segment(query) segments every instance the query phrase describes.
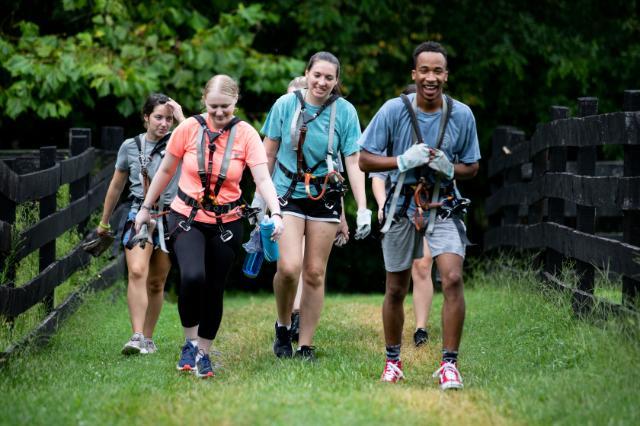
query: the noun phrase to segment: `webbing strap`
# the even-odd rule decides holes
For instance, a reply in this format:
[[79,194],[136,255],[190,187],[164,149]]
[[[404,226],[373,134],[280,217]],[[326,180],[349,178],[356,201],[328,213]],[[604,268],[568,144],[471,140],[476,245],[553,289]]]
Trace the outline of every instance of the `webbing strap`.
[[[443,93],[442,117],[441,117],[436,149],[439,149],[443,141],[445,131],[450,117],[452,104],[451,98],[447,97]],[[428,223],[426,233],[432,236],[434,229],[435,222],[437,211],[437,207],[432,207],[429,212]],[[440,176],[437,174],[431,201],[433,205],[439,201],[439,196],[441,180]]]
[[[409,101],[409,98],[402,93],[401,98],[409,114],[412,130],[412,144],[420,143],[424,143],[418,124],[415,112],[417,108],[417,95],[413,97],[413,102]],[[389,230],[393,220],[399,197],[401,193],[403,184],[406,177],[406,172],[402,172],[398,177],[389,208],[389,212],[386,216],[384,225],[380,233],[385,233]],[[443,100],[442,113],[436,146],[438,148],[441,146],[445,131],[450,115],[451,99],[443,94]],[[439,192],[439,178],[437,178],[434,193]],[[430,217],[435,214],[435,210],[431,208]],[[429,220],[429,225],[432,229],[433,220]]]

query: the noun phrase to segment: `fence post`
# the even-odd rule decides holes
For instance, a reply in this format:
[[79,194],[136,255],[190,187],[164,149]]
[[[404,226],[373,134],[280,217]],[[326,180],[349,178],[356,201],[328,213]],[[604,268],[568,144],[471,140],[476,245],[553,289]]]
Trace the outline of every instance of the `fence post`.
[[[623,210],[623,241],[634,246],[640,246],[640,210]],[[624,177],[635,177],[640,176],[640,145],[624,145]],[[640,281],[623,275],[622,298],[623,304],[634,307],[638,307],[638,297],[640,294]],[[634,112],[640,111],[640,90],[625,90],[624,97],[623,111]]]
[[[567,160],[567,147],[551,147],[549,150],[549,172],[565,172]],[[548,205],[547,218],[548,222],[556,223],[561,225],[565,225],[564,216],[565,203],[563,199],[553,198],[548,198]],[[545,255],[545,271],[551,274],[556,274],[560,272],[564,261],[564,256],[560,253],[552,249],[547,249]],[[550,111],[551,121],[559,120],[569,118],[569,108],[561,106],[551,106]]]
[[118,151],[120,146],[124,139],[124,131],[123,127],[113,126],[106,126],[101,128],[101,132],[100,145],[103,150],[110,151]]
[[[56,241],[55,239],[42,246],[39,250],[39,271],[41,272],[48,267],[51,263],[55,262],[56,256]],[[41,220],[56,212],[56,206],[57,192],[50,195],[42,197],[39,203],[39,219]],[[56,164],[56,146],[46,146],[40,148],[40,170],[48,169]],[[54,290],[43,298],[43,302],[46,314],[52,313],[54,306]]]
[[[584,146],[578,148],[577,155],[577,174],[583,176],[594,176],[597,156],[597,146]],[[578,278],[578,289],[586,293],[593,295],[594,291],[594,267],[589,263],[576,259],[576,271]],[[576,230],[593,235],[595,231],[595,207],[576,205]],[[578,116],[581,117],[596,115],[598,111],[598,102],[597,98],[591,97],[578,98]],[[592,299],[580,294],[574,294],[573,305],[575,313],[582,314],[589,312],[592,308]]]
[[[499,126],[494,131],[492,137],[492,147],[491,152],[492,158],[498,158],[503,150],[503,147],[507,145],[508,133],[511,127],[505,126]],[[504,185],[504,177],[505,173],[496,173],[490,180],[490,193],[493,194],[497,193]],[[500,209],[498,212],[488,217],[490,228],[499,228],[502,224],[502,215],[501,213],[503,209]]]
[[[507,169],[505,172],[505,186],[515,184],[521,182],[522,178],[521,168],[520,164]],[[520,205],[514,206],[506,206],[504,209],[504,225],[514,225],[519,223],[519,211]],[[507,148],[512,149],[517,145],[524,142],[525,138],[524,132],[514,128],[508,130],[507,135]]]
[[[70,156],[75,156],[80,154],[86,150],[91,146],[91,130],[87,128],[71,128],[69,134],[69,146]],[[90,183],[90,174],[75,181],[70,183],[70,201],[72,202],[86,195],[88,191]],[[84,220],[78,224],[78,232],[84,234],[88,220]]]

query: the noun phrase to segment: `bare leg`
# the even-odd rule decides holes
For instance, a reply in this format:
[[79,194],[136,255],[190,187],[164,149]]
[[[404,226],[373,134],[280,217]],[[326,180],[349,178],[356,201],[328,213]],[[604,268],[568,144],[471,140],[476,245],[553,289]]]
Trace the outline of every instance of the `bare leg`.
[[398,272],[386,272],[386,288],[382,311],[385,340],[386,345],[388,346],[401,344],[402,338],[402,332],[404,321],[404,308],[403,303],[409,288],[410,276],[410,269]]
[[[295,312],[299,312],[300,310],[301,300],[303,289],[303,275],[301,272],[299,279],[296,293],[293,306],[293,311]],[[304,247],[305,241],[303,236],[302,245],[302,254],[304,258]]]
[[128,270],[128,283],[127,298],[132,329],[133,333],[143,333],[148,304],[147,285],[147,279],[149,272],[149,260],[152,254],[153,249],[151,244],[147,244],[144,249],[136,246],[130,250],[125,248],[125,253]]
[[424,256],[420,259],[414,260],[412,267],[413,291],[413,304],[416,321],[416,328],[426,328],[431,308],[434,289],[431,274],[433,261],[429,247],[425,238],[424,243]]
[[160,315],[164,299],[163,289],[171,266],[171,263],[168,254],[158,249],[154,250],[150,260],[148,277],[147,278],[147,292],[148,304],[145,319],[143,332],[145,337],[151,338]]
[[302,241],[305,230],[305,221],[300,218],[285,214],[283,220],[285,229],[279,241],[279,246],[280,254],[277,265],[277,271],[274,277],[273,283],[276,302],[278,322],[284,325],[289,325],[291,320],[291,313],[295,296],[296,286],[299,280],[302,263]]
[[457,351],[459,347],[461,339],[465,315],[465,303],[463,291],[463,283],[462,272],[463,258],[455,254],[449,253],[445,253],[438,256],[436,259],[437,266],[441,276],[444,299],[442,314],[443,342],[443,348],[452,351]]
[[305,236],[305,251],[303,273],[304,288],[301,303],[300,327],[299,346],[311,346],[314,334],[318,324],[324,301],[324,285],[328,260],[338,226],[336,223],[307,221]]

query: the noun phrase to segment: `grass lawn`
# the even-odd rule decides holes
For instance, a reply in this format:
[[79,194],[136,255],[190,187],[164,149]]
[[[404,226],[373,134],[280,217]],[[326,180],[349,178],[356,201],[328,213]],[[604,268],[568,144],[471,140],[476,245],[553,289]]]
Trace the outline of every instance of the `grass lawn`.
[[201,380],[174,370],[183,338],[175,304],[166,303],[154,338],[160,350],[157,354],[126,358],[118,353],[130,334],[123,282],[104,292],[87,296],[84,305],[62,328],[48,345],[14,359],[0,373],[0,424],[266,424],[400,424],[404,425],[455,424],[638,424],[640,375],[637,325],[592,324],[572,319],[567,303],[556,292],[545,296],[531,289],[534,285],[531,273],[515,274],[499,270],[475,273],[466,283],[467,318],[459,365],[466,385],[464,391],[441,393],[431,375],[439,362],[441,329],[438,321],[443,295],[436,295],[430,325],[431,341],[419,350],[412,346],[413,314],[408,300],[403,358],[407,380],[395,386],[378,382],[385,361],[380,309],[383,295],[328,295],[316,339],[318,360],[315,364],[274,358],[271,350],[275,305],[272,295],[229,294],[226,298],[223,322],[214,346],[221,354],[222,370],[211,380]]

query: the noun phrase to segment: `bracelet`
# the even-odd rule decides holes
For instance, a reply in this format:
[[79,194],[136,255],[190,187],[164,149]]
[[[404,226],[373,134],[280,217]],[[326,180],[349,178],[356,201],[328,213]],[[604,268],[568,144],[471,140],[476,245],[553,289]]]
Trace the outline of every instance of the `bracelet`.
[[111,225],[109,223],[105,224],[100,221],[98,225],[99,228],[107,231],[111,230]]
[[146,205],[142,204],[140,208],[143,209],[145,209],[149,211],[151,210],[151,207]]
[[283,221],[283,215],[279,212],[274,212],[276,213],[272,213],[271,216],[279,216]]

